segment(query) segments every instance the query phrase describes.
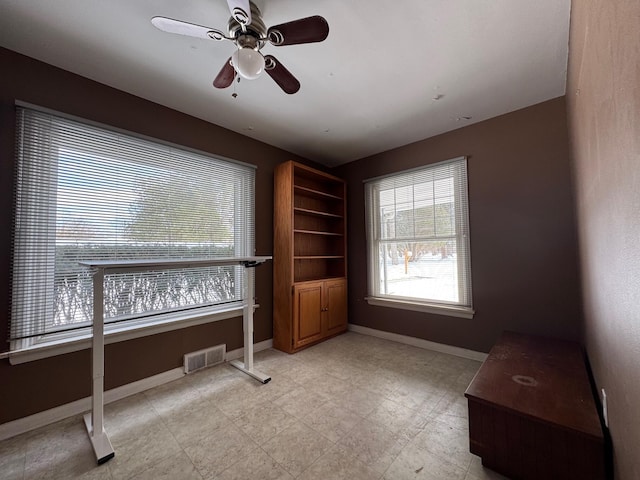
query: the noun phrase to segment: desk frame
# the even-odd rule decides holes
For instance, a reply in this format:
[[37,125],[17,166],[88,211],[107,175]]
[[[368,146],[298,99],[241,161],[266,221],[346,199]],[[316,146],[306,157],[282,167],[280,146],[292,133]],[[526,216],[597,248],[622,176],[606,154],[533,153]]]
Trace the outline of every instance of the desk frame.
[[157,269],[164,270],[182,268],[239,265],[244,266],[245,282],[245,298],[243,313],[244,361],[234,360],[229,363],[264,384],[270,381],[271,377],[255,370],[253,366],[253,328],[254,298],[254,267],[255,267],[273,258],[269,256],[254,256],[250,257],[229,257],[213,259],[161,259],[116,261],[102,260],[80,262],[81,265],[91,268],[93,275],[93,320],[92,343],[92,389],[91,412],[84,415],[84,422],[97,459],[97,464],[103,464],[116,455],[104,427],[104,277],[109,274],[142,272]]

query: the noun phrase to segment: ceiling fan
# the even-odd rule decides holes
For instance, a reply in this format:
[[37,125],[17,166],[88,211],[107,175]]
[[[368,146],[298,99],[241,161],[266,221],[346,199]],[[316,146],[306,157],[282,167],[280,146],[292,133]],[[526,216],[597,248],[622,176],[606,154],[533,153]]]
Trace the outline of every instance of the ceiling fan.
[[330,29],[327,22],[322,16],[312,16],[280,24],[266,29],[259,8],[250,0],[227,0],[231,14],[227,28],[228,35],[217,29],[159,16],[154,17],[150,20],[154,26],[165,32],[218,41],[227,40],[232,41],[238,48],[225,63],[213,82],[214,87],[222,89],[228,87],[232,84],[237,75],[246,79],[254,79],[259,77],[263,70],[288,94],[296,93],[300,87],[299,81],[272,55],[263,55],[260,51],[268,42],[275,46],[280,46],[319,42],[327,38]]

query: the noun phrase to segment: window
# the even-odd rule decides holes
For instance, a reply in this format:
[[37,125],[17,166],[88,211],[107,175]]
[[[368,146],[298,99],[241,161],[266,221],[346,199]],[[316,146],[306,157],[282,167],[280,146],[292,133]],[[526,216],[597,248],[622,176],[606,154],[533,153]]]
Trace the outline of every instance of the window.
[[[207,258],[254,255],[254,168],[106,128],[92,125],[38,110],[17,107],[17,163],[14,246],[12,268],[11,337],[13,351],[44,343],[72,339],[87,333],[92,321],[92,283],[90,271],[78,264],[79,260],[113,260],[155,258]],[[242,298],[243,267],[203,268],[115,274],[105,278],[104,305],[106,327],[141,326],[177,320],[240,306]]]
[[472,316],[466,163],[465,157],[455,159],[370,180],[365,183],[369,271],[369,303],[374,304],[467,317]]

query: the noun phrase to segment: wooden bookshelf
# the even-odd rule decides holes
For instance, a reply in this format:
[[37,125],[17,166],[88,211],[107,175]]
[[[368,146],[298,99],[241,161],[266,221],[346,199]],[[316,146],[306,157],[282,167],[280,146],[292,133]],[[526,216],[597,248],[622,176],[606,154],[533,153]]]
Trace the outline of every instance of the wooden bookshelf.
[[346,242],[346,187],[342,179],[290,160],[276,167],[274,179],[275,198],[274,207],[274,347],[290,353],[342,332],[347,329]]

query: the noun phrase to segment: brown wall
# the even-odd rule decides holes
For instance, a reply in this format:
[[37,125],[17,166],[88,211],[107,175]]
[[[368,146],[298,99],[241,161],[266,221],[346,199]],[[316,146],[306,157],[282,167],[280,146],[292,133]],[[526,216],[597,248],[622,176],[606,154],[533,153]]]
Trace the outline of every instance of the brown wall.
[[569,64],[567,90],[571,150],[574,168],[585,324],[585,340],[598,390],[605,387],[607,394],[610,432],[613,444],[615,479],[640,479],[640,173],[640,2],[636,0],[572,1]]
[[[348,180],[349,295],[350,323],[479,351],[488,351],[503,329],[575,339],[579,338],[579,295],[574,213],[572,203],[565,106],[563,97],[344,165],[336,171]],[[468,162],[473,303],[476,314],[472,320],[368,305],[364,299],[367,294],[367,271],[363,180],[369,178],[444,160],[464,155],[470,156]]]
[[[12,188],[15,128],[14,101],[20,100],[178,144],[257,165],[256,178],[256,254],[265,255],[272,253],[273,168],[276,164],[289,159],[306,161],[296,156],[230,131],[4,49],[0,49],[0,227],[0,351],[7,350],[6,336],[8,324],[10,281],[9,274],[12,215]],[[87,350],[11,367],[8,360],[0,360],[0,424],[90,395],[90,353]],[[228,351],[242,346],[241,319],[230,319],[215,323],[110,345],[105,349],[106,361],[105,385],[108,389],[181,366],[183,353],[226,342]],[[272,266],[268,263],[256,270],[256,291],[260,305],[255,317],[255,341],[272,338]]]

